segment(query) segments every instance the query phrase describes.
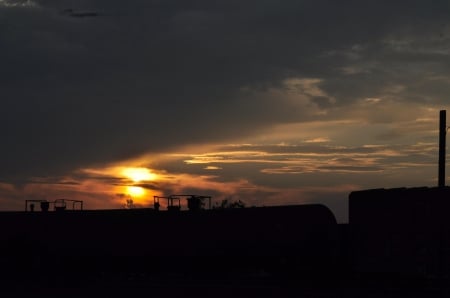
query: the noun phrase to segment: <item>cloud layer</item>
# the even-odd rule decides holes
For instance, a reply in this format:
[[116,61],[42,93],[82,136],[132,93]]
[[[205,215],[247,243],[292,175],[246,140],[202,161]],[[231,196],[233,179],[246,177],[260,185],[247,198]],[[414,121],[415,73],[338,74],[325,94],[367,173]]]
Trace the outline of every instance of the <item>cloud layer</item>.
[[[449,82],[450,27],[448,23],[450,8],[448,1],[433,1],[432,5],[424,1],[262,1],[188,1],[34,0],[1,0],[0,5],[0,54],[2,58],[0,124],[2,135],[0,150],[0,179],[8,184],[20,185],[38,177],[61,177],[82,169],[99,167],[145,155],[159,156],[164,153],[183,152],[182,148],[236,143],[271,144],[288,141],[298,145],[307,140],[314,144],[330,143],[334,146],[351,146],[368,150],[367,145],[391,143],[395,146],[429,143],[433,137],[435,121],[429,119],[435,111],[448,106]],[[324,174],[331,172],[380,172],[380,165],[342,154],[332,162],[325,160],[317,170],[325,175],[321,179],[335,179]],[[303,173],[311,167],[308,161],[300,163],[251,168],[269,177],[282,173]],[[297,128],[297,139],[280,129],[289,127]],[[318,154],[332,147],[319,146],[307,149]],[[300,156],[304,146],[294,148]],[[229,174],[231,180],[239,180],[238,175]]]

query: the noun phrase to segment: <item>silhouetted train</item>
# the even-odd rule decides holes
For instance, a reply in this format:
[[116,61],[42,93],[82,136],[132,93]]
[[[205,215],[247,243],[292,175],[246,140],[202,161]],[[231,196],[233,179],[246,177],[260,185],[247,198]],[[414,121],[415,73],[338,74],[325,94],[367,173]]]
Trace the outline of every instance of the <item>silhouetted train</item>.
[[35,274],[40,271],[52,269],[56,272],[83,272],[99,270],[134,270],[155,273],[166,271],[190,273],[195,272],[266,272],[315,276],[338,273],[349,274],[382,273],[398,274],[403,276],[444,277],[450,273],[450,218],[447,214],[450,206],[450,187],[427,188],[376,189],[352,192],[349,196],[349,224],[338,224],[332,212],[323,205],[308,205],[199,210],[200,209],[161,211],[156,209],[104,210],[66,210],[55,205],[55,211],[49,211],[44,201],[44,211],[10,212],[0,212],[0,269],[5,275],[15,272]]

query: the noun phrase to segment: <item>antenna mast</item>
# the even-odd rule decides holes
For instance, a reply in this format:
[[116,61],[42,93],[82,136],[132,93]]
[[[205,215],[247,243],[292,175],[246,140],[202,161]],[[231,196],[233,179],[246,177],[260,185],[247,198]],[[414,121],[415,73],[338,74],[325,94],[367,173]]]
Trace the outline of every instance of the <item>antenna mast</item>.
[[441,110],[440,113],[439,134],[439,165],[438,182],[438,186],[441,187],[445,187],[445,175],[446,153],[446,129],[447,131],[446,122],[446,110]]

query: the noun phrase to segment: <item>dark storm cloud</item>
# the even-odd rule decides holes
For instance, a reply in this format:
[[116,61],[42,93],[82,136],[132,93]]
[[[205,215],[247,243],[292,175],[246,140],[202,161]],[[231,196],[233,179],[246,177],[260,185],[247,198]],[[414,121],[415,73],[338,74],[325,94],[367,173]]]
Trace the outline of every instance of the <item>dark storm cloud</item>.
[[[17,177],[54,175],[82,167],[99,165],[150,151],[161,152],[181,145],[223,140],[245,135],[274,123],[301,121],[313,118],[308,111],[283,98],[263,94],[272,88],[283,88],[283,80],[293,77],[322,79],[320,85],[334,100],[322,95],[309,98],[321,108],[349,104],[356,99],[379,94],[389,83],[412,84],[421,74],[404,75],[404,71],[410,62],[440,74],[448,71],[448,54],[442,44],[449,44],[447,21],[450,4],[444,1],[383,1],[164,1],[64,0],[16,1],[0,2],[0,53],[2,61],[0,76],[1,103],[0,120],[2,139],[0,150],[0,174],[5,180]],[[96,17],[73,18],[63,13],[66,9],[99,13]],[[429,89],[427,80],[419,89],[417,101],[423,100]],[[445,93],[444,80],[435,80],[435,92]],[[437,33],[436,38],[427,36],[429,29]],[[412,90],[405,89],[404,94],[413,94]],[[413,47],[420,40],[422,48]],[[411,57],[401,59],[406,52]]]

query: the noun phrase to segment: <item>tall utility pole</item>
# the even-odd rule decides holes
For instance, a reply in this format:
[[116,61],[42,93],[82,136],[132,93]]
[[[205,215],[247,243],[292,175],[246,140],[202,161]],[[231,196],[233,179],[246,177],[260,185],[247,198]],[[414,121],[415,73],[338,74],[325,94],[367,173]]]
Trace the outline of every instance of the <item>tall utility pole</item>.
[[446,122],[446,110],[441,110],[440,112],[439,133],[439,165],[438,182],[438,186],[441,187],[445,187],[445,175],[446,153],[446,129],[447,131]]

